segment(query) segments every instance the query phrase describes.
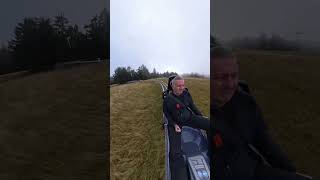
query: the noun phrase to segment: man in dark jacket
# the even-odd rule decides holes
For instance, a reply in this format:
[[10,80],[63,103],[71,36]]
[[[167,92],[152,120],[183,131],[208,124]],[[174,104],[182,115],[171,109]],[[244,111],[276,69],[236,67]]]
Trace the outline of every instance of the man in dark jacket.
[[184,126],[188,126],[208,130],[209,128],[209,122],[207,118],[203,117],[201,112],[198,109],[194,103],[190,93],[186,87],[185,89],[184,79],[180,76],[177,75],[171,82],[172,90],[167,96],[164,100],[163,108],[165,114],[168,119],[170,125],[174,126],[176,131],[179,132],[181,131],[180,127]]
[[238,65],[235,56],[227,49],[219,47],[212,49],[210,55],[213,74],[213,81],[211,88],[211,110],[214,126],[214,134],[213,138],[214,150],[211,162],[213,162],[212,178],[219,180],[267,180],[269,179],[276,180],[280,179],[297,180],[309,179],[295,173],[295,168],[281,150],[278,145],[273,142],[268,134],[261,112],[253,97],[246,92],[240,89],[238,85]]
[[191,96],[187,89],[185,87],[183,78],[177,75],[171,82],[172,90],[167,96],[164,100],[163,105],[163,111],[165,115],[168,120],[168,130],[170,145],[170,154],[169,152],[170,164],[171,176],[173,180],[180,180],[188,179],[187,173],[187,169],[184,162],[183,154],[181,150],[181,126],[188,126],[205,130],[209,130],[210,126],[210,122],[207,118],[202,116],[202,114],[195,105]]

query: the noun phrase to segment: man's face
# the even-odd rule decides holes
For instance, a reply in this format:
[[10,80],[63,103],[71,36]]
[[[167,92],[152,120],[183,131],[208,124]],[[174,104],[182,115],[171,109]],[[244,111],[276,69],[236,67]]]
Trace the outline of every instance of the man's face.
[[173,93],[178,96],[182,94],[185,88],[184,80],[175,80],[175,81],[172,85]]
[[219,59],[215,59],[213,62],[213,96],[214,100],[217,101],[218,105],[223,105],[229,101],[231,99],[238,87],[238,65],[235,59],[233,58],[223,58]]

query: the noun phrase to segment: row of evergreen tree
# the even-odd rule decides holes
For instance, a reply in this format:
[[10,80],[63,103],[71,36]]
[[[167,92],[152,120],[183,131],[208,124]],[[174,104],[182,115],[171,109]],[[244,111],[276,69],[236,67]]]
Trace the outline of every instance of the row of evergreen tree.
[[265,33],[261,33],[259,36],[255,37],[249,37],[235,38],[230,41],[226,42],[229,46],[233,48],[246,49],[267,50],[292,51],[296,51],[301,50],[305,47],[303,47],[298,39],[294,40],[289,40],[277,34],[274,34],[268,35]]
[[109,52],[110,32],[110,22],[109,13],[104,8],[99,14],[92,17],[89,23],[82,28],[86,31],[85,32],[81,31],[78,25],[71,25],[66,17],[62,14],[55,16],[54,19],[41,17],[27,17],[15,27],[14,34],[14,38],[8,42],[8,51],[11,55],[14,68],[13,71],[26,70],[40,71],[46,69],[52,69],[57,62],[62,62],[82,59],[93,60],[98,58],[103,59],[108,59],[110,54]]
[[145,65],[141,65],[137,70],[132,69],[130,66],[126,67],[117,67],[114,72],[113,76],[111,78],[111,84],[122,84],[126,83],[130,81],[143,80],[152,79],[150,78],[168,77],[172,75],[176,75],[178,73],[172,72],[168,72],[161,73],[157,72],[155,67],[151,73]]

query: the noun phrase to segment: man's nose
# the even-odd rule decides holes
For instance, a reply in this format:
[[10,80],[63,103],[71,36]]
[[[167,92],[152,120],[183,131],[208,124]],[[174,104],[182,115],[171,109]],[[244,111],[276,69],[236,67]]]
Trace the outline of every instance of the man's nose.
[[230,88],[234,88],[236,84],[235,79],[231,76],[227,76],[229,77],[225,80],[227,81],[225,82],[227,87]]

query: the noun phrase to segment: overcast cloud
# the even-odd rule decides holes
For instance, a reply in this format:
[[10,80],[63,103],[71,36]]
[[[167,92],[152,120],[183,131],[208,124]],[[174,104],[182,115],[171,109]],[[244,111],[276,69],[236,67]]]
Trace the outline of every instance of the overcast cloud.
[[209,65],[209,44],[210,22],[210,11],[209,0],[196,1],[190,0],[111,0],[110,8],[111,14],[111,24],[110,28],[111,44],[111,65],[110,74],[114,73],[115,68],[120,66],[125,67],[130,66],[135,69],[144,63],[151,72],[154,67],[159,72],[170,71],[174,71],[178,73],[186,73],[195,72],[209,75],[210,70]]
[[294,40],[296,39],[314,41],[320,41],[320,23],[317,22],[320,16],[320,0],[308,0],[304,1],[300,0],[235,0],[211,0],[211,31],[220,39],[225,40],[229,40],[235,37],[256,36],[263,32],[269,35],[273,33],[280,35],[285,38]]

